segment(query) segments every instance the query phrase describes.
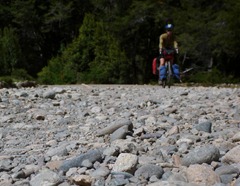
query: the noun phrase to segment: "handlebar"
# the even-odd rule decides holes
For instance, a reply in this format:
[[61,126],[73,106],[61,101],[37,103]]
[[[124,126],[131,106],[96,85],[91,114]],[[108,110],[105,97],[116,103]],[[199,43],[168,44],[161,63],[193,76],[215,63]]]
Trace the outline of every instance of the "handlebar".
[[175,54],[176,52],[176,50],[174,49],[163,49],[163,53],[167,54],[168,55]]
[[164,59],[167,60],[172,60],[173,59],[176,52],[175,49],[163,49]]

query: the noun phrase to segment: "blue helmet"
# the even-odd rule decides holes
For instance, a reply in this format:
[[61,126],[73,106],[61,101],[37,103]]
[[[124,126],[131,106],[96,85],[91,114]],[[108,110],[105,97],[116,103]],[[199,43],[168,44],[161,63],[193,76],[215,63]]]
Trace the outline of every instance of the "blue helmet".
[[174,26],[172,25],[174,24],[167,24],[166,26],[165,24],[165,29],[168,30],[172,30]]

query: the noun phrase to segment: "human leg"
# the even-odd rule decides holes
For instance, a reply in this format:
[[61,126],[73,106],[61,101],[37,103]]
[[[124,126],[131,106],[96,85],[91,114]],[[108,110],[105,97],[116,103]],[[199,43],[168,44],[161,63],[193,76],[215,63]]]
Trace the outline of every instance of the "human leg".
[[165,62],[164,58],[161,58],[160,61],[159,76],[159,80],[161,80],[161,81],[166,78],[166,71]]
[[175,64],[173,64],[172,67],[174,76],[181,82],[180,74],[179,65]]

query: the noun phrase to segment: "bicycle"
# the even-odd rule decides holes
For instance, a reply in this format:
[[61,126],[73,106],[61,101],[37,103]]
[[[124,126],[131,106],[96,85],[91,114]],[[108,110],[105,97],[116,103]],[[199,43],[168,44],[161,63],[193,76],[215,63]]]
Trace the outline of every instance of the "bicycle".
[[164,89],[167,84],[168,88],[170,88],[173,83],[173,77],[174,75],[172,67],[172,62],[174,57],[175,51],[174,49],[165,49],[164,52],[165,65],[166,69],[166,79],[165,77],[162,81],[162,86]]

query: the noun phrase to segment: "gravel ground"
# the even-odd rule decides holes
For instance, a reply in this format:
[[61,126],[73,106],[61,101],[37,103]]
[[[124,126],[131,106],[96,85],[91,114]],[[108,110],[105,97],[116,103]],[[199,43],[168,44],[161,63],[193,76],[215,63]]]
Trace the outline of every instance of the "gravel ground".
[[189,185],[231,185],[235,186],[240,185],[239,175],[240,171],[240,88],[236,86],[226,87],[222,86],[214,87],[199,87],[174,86],[169,89],[155,85],[83,85],[46,86],[0,89],[0,185],[59,185],[63,186],[74,185],[104,186],[125,185],[129,186],[180,185],[184,186]]

